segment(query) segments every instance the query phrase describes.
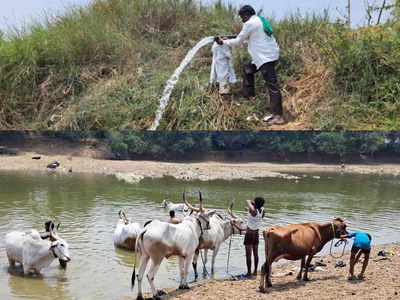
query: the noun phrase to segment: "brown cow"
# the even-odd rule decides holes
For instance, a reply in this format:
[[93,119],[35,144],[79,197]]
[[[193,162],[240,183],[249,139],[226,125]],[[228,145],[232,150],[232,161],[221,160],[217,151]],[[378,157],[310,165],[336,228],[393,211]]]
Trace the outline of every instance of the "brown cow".
[[[334,238],[339,238],[341,234],[347,234],[346,225],[341,218],[335,218],[332,223],[323,224],[323,225],[313,222],[288,225],[282,226],[278,225],[263,229],[263,234],[265,242],[265,255],[266,261],[261,270],[260,292],[265,292],[265,284],[269,287],[273,286],[270,279],[272,262],[276,262],[283,258],[290,260],[297,260],[301,259],[301,266],[297,279],[302,279],[302,269],[305,268],[304,273],[303,280],[308,282],[308,270],[313,256],[321,250],[326,243]],[[305,262],[307,254],[308,256],[306,263]]]

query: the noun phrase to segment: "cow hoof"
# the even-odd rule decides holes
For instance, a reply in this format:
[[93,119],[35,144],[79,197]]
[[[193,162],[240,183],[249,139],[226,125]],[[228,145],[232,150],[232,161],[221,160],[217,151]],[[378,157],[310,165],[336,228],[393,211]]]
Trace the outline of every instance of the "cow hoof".
[[273,284],[269,283],[268,282],[267,287],[272,287],[272,285]]
[[266,293],[266,289],[261,287],[260,287],[259,291],[262,293]]
[[155,297],[154,295],[152,299],[155,300],[162,300],[162,297],[158,295],[155,295]]
[[303,278],[303,281],[310,281],[308,277],[304,277],[306,278]]
[[144,300],[143,296],[142,295],[138,295],[136,299],[137,300]]
[[166,294],[167,293],[162,290],[158,290],[157,292],[157,296],[161,296]]
[[297,280],[301,280],[302,279],[301,276],[297,276],[296,278]]

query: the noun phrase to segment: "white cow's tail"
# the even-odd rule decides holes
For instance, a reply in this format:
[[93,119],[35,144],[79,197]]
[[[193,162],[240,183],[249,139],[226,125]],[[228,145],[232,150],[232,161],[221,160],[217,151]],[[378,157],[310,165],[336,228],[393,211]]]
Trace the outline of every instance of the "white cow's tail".
[[135,284],[136,271],[137,253],[141,251],[140,242],[141,239],[143,242],[143,236],[146,231],[147,230],[143,230],[139,235],[136,240],[134,251],[135,251],[134,260],[134,267],[131,279],[131,289],[133,289]]

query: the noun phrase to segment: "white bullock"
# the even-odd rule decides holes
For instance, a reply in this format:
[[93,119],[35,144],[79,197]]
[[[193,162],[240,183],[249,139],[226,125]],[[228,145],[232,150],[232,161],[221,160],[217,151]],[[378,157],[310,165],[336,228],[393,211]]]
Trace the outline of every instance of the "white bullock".
[[196,279],[198,277],[197,268],[197,264],[199,252],[202,249],[204,249],[203,271],[205,274],[206,270],[207,256],[208,250],[213,250],[212,260],[211,265],[211,274],[214,274],[215,259],[218,253],[219,249],[223,242],[233,234],[240,234],[246,230],[245,222],[241,219],[233,215],[230,209],[228,212],[233,218],[229,218],[223,219],[220,215],[216,214],[210,218],[210,230],[205,231],[202,237],[199,249],[195,253],[192,263]]
[[175,204],[168,200],[164,199],[162,202],[161,206],[162,208],[166,208],[169,211],[173,210],[176,211],[180,211],[185,212],[189,210],[189,209],[185,203],[183,203]]
[[[216,211],[206,212],[203,210],[200,193],[200,212],[195,216],[186,216],[180,224],[172,224],[156,220],[147,225],[139,235],[136,245],[136,248],[141,254],[139,269],[137,277],[138,281],[138,292],[137,299],[140,300],[144,299],[142,293],[142,280],[148,261],[151,260],[152,264],[147,274],[147,278],[150,284],[153,295],[153,299],[161,299],[161,295],[165,293],[160,290],[157,291],[154,284],[154,279],[157,272],[163,259],[175,255],[179,257],[180,282],[179,289],[188,289],[187,278],[188,268],[193,258],[195,252],[199,245],[200,239],[205,231],[209,229],[209,219]],[[132,287],[134,286],[135,280],[135,267],[132,276]]]
[[114,245],[118,247],[123,248],[134,251],[137,237],[142,229],[138,223],[131,222],[126,216],[124,212],[119,211],[119,219],[114,232]]
[[39,274],[41,269],[49,266],[55,258],[65,261],[70,261],[70,257],[67,243],[62,239],[56,236],[51,233],[50,237],[50,241],[42,239],[38,231],[33,229],[29,232],[25,233],[26,232],[15,231],[8,233],[5,238],[6,253],[10,264],[12,267],[17,262],[23,265],[24,274],[28,274],[31,270]]

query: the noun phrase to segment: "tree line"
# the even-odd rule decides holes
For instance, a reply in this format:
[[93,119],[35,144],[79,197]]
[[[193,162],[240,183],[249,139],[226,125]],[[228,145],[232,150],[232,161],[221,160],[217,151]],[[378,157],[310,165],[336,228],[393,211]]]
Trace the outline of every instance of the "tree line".
[[313,153],[343,155],[353,153],[372,155],[379,153],[392,154],[400,153],[400,131],[83,131],[44,131],[40,132],[30,131],[23,132],[3,131],[0,134],[0,142],[5,139],[25,139],[33,135],[67,140],[71,142],[80,143],[90,139],[94,139],[107,146],[111,153],[113,159],[128,159],[142,155],[158,159],[169,153],[182,154],[217,151],[242,151],[288,153]]

